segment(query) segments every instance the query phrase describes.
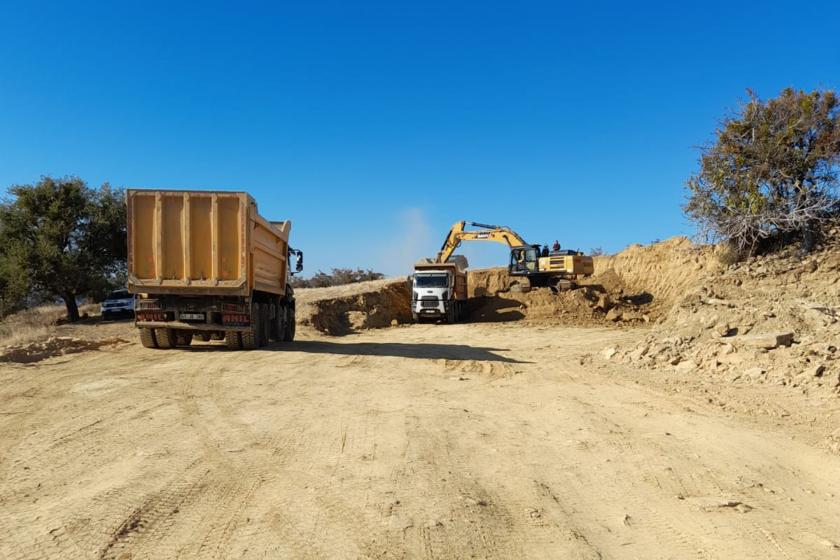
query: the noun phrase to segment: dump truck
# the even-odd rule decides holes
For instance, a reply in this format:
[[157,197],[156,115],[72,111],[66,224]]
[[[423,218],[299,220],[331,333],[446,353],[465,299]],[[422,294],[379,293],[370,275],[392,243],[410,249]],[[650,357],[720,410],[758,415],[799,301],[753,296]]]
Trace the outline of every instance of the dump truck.
[[415,264],[413,273],[411,277],[412,291],[412,317],[415,323],[427,319],[444,320],[448,323],[458,322],[464,314],[467,297],[467,276],[466,269],[468,265],[466,258],[460,255],[452,255],[447,262],[442,263],[431,259],[425,259]]
[[[271,222],[260,216],[254,199],[244,192],[129,189],[127,193],[128,290],[138,296],[135,307],[135,326],[139,329],[141,344],[148,348],[172,348],[189,345],[194,338],[206,341],[223,340],[230,349],[254,349],[265,345],[270,341],[292,341],[295,335],[295,297],[290,281],[292,273],[303,270],[303,253],[289,246],[291,221]],[[293,272],[289,266],[293,258],[297,262]]]

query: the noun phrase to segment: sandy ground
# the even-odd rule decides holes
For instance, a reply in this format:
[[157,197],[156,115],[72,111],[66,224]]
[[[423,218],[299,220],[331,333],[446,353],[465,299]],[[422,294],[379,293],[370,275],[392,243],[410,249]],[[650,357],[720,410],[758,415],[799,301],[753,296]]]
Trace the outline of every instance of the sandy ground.
[[398,327],[338,338],[303,333],[298,342],[251,352],[231,352],[205,345],[186,350],[151,351],[133,342],[27,364],[0,364],[0,558],[681,558],[840,558],[840,457],[811,444],[807,425],[785,424],[770,416],[730,413],[706,397],[702,386],[683,391],[661,386],[646,372],[592,360],[606,344],[629,344],[645,335],[639,331],[488,324]]

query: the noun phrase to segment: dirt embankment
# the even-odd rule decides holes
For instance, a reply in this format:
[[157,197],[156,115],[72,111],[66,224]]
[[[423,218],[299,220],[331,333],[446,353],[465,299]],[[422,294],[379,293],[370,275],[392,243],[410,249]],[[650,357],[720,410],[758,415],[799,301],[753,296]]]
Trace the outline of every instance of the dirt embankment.
[[591,277],[581,280],[579,288],[557,292],[549,288],[533,288],[526,292],[511,290],[512,281],[504,267],[470,271],[468,281],[470,298],[468,320],[475,322],[499,322],[513,320],[525,320],[536,323],[583,326],[631,323],[645,323],[651,320],[652,297],[644,291],[637,291],[627,286],[622,278],[609,268]]
[[[675,374],[712,376],[735,384],[771,384],[796,388],[806,393],[813,391],[837,392],[840,385],[840,282],[840,249],[834,244],[804,259],[797,257],[793,248],[770,257],[760,257],[730,266],[711,266],[698,270],[698,281],[686,282],[682,291],[672,291],[673,305],[657,322],[644,340],[632,346],[605,349],[604,357],[651,368],[669,370]],[[683,278],[689,265],[659,272],[663,278]]]
[[388,327],[411,322],[410,297],[410,288],[405,279],[390,279],[358,283],[328,288],[301,289],[296,292],[298,304],[298,323],[303,326],[309,326],[323,333],[334,335],[344,335],[359,330]]
[[675,237],[649,246],[633,245],[614,255],[600,256],[595,258],[595,278],[609,275],[620,280],[620,289],[639,296],[646,296],[658,314],[663,314],[687,292],[702,284],[708,274],[713,273],[722,268],[713,246],[698,246],[685,237]]
[[[510,290],[510,279],[505,268],[470,270],[468,284],[470,290],[465,322],[501,322],[525,320],[531,323],[577,326],[642,323],[649,321],[650,294],[634,294],[613,271],[608,271],[589,279],[579,289],[557,292],[548,288],[536,288],[524,293]],[[297,290],[299,324],[330,335],[344,335],[368,329],[394,326],[411,322],[410,300],[411,296],[410,288],[404,278],[360,283],[330,288]]]

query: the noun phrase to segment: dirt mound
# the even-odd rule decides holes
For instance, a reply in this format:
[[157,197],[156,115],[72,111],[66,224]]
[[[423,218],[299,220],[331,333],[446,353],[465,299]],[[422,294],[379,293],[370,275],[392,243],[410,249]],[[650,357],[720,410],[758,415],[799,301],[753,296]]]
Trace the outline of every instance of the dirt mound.
[[51,337],[42,341],[9,346],[2,350],[0,354],[0,362],[29,363],[37,362],[52,357],[100,349],[104,347],[112,347],[129,342],[121,338],[113,338],[98,340],[88,340],[71,337]]
[[638,295],[647,294],[658,312],[665,313],[684,294],[702,284],[708,274],[716,272],[721,268],[713,246],[697,246],[685,237],[676,237],[649,246],[633,245],[615,255],[594,257],[595,277],[605,278],[610,277],[617,278],[626,292]]
[[[698,269],[690,258],[684,267],[689,271],[701,273],[695,282],[685,282],[683,293],[667,291],[675,301],[668,314],[660,319],[643,342],[629,348],[605,349],[604,357],[654,368],[671,368],[677,373],[715,375],[734,383],[769,383],[800,388],[806,392],[813,388],[825,388],[836,392],[840,383],[840,283],[840,251],[836,248],[828,248],[803,260],[797,258],[793,249],[768,257],[760,257],[728,267],[708,265]],[[677,280],[688,278],[688,271],[670,271]],[[642,274],[624,268],[629,277]],[[699,254],[711,254],[710,248],[702,248]]]
[[411,296],[409,285],[404,279],[392,279],[359,283],[329,288],[311,289],[302,289],[295,292],[299,304],[298,315],[298,323],[304,326],[309,326],[321,332],[332,335],[345,335],[359,330],[388,327],[393,325],[411,322],[410,300]]
[[651,300],[648,293],[634,294],[627,287],[620,276],[614,270],[607,270],[602,273],[580,281],[581,288],[558,292],[549,288],[533,288],[526,292],[519,292],[511,289],[513,283],[505,267],[470,271],[468,281],[470,300],[468,307],[467,320],[478,322],[499,322],[525,319],[533,322],[583,326],[622,323],[646,322],[650,320],[649,304]]
[[500,267],[492,268],[472,270],[468,272],[468,298],[494,296],[500,292],[507,292],[510,288],[510,279],[508,275],[507,268]]

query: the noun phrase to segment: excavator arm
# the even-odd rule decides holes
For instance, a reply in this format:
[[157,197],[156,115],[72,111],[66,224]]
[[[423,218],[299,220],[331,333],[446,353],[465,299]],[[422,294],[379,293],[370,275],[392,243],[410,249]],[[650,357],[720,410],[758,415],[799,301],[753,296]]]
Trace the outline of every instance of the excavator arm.
[[[436,263],[445,263],[462,242],[466,240],[473,240],[492,241],[504,244],[510,247],[529,246],[516,232],[504,226],[489,225],[472,222],[461,221],[453,224],[436,258]],[[480,229],[467,231],[465,226],[472,226]]]

